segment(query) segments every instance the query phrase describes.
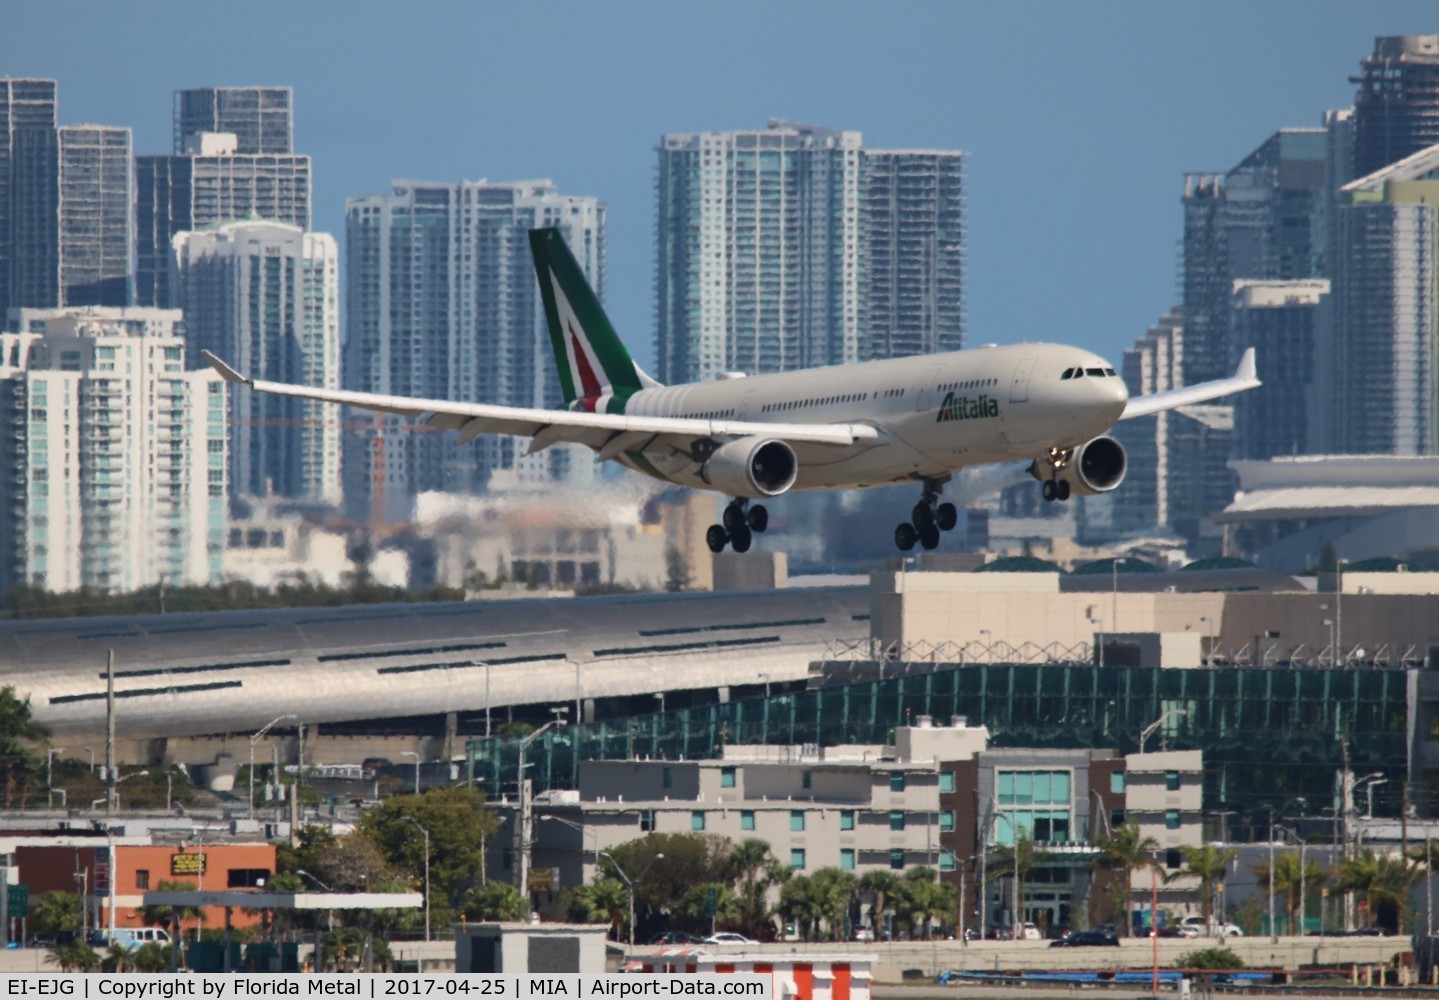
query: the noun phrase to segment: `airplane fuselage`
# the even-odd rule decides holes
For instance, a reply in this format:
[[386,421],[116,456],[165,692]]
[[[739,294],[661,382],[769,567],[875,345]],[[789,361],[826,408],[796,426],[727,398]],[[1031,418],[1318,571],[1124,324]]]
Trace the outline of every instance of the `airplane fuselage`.
[[[1105,433],[1123,413],[1128,396],[1123,381],[1102,357],[1081,348],[1052,344],[1021,344],[638,390],[621,404],[629,415],[725,419],[764,423],[865,423],[879,430],[878,438],[846,447],[795,444],[800,471],[792,489],[839,489],[942,476],[972,464],[1034,459],[1055,447],[1072,448]],[[631,452],[617,457],[629,468],[681,485],[707,489],[700,464],[687,455],[664,456]]]

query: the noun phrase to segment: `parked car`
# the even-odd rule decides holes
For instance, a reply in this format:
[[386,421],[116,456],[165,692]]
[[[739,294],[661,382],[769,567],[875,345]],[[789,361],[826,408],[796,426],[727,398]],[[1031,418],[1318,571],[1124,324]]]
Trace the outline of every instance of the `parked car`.
[[1192,928],[1195,932],[1192,936],[1205,936],[1208,932],[1219,937],[1236,937],[1243,936],[1243,930],[1231,922],[1215,920],[1207,926],[1202,916],[1192,915],[1183,918],[1180,924],[1180,928]]
[[701,943],[702,939],[698,936],[685,931],[671,930],[653,936],[648,943],[652,945],[681,945]]
[[875,933],[871,928],[862,926],[855,929],[853,939],[858,942],[871,942],[875,941]]
[[719,932],[703,939],[700,943],[718,945],[753,944],[757,942],[740,934],[732,932]]
[[1061,938],[1050,943],[1050,947],[1118,946],[1120,943],[1118,937],[1112,933],[1104,932],[1097,930],[1075,931]]

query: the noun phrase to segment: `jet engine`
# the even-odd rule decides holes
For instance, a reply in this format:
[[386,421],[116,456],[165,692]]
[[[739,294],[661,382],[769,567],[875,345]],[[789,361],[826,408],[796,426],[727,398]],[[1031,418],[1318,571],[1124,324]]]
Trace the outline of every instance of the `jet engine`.
[[1092,495],[1110,492],[1121,484],[1127,472],[1127,455],[1122,445],[1114,438],[1103,436],[1088,442],[1076,449],[1070,461],[1061,471],[1060,478],[1068,482],[1073,493],[1079,495]]
[[735,497],[758,498],[777,496],[790,489],[797,477],[798,461],[793,449],[783,441],[753,436],[730,441],[716,449],[702,465],[700,475],[704,482],[716,490]]

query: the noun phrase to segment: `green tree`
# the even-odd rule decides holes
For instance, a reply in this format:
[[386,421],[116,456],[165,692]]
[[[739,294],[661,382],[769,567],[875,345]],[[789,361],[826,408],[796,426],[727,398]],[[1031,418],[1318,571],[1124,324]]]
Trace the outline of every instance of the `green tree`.
[[652,920],[665,918],[692,885],[713,883],[727,885],[732,882],[730,857],[734,845],[726,838],[699,833],[673,834],[655,833],[618,845],[601,856],[601,868],[608,876],[623,882],[626,878],[635,885],[636,929],[647,926]]
[[1423,877],[1425,870],[1422,862],[1407,858],[1376,854],[1371,849],[1366,848],[1340,863],[1337,886],[1340,890],[1361,893],[1367,902],[1367,926],[1373,926],[1378,918],[1378,910],[1382,905],[1396,914],[1396,933],[1404,934],[1404,913],[1409,892]]
[[900,878],[894,871],[885,869],[872,869],[864,874],[859,881],[859,892],[870,894],[872,899],[870,914],[871,924],[877,936],[884,930],[885,914],[890,897],[899,889]]
[[450,922],[452,913],[470,887],[485,882],[485,845],[491,842],[500,825],[494,810],[487,806],[484,794],[470,787],[456,786],[432,789],[420,795],[395,796],[365,815],[359,828],[370,837],[392,868],[407,874],[413,886],[422,889],[425,866],[425,839],[417,824],[429,833],[429,864],[432,922],[442,927]]
[[850,872],[834,867],[825,867],[815,871],[811,879],[814,884],[824,922],[831,940],[843,940],[845,934],[847,919],[859,892],[858,878]]
[[47,739],[50,734],[48,728],[34,721],[31,714],[29,699],[19,699],[13,686],[0,687],[0,787],[4,787],[4,809],[27,808],[32,795],[44,791],[44,755],[36,752],[35,745]]
[[773,919],[775,911],[770,902],[771,889],[788,881],[794,870],[774,857],[768,842],[758,838],[748,838],[736,845],[730,855],[730,877],[734,880],[739,899],[740,913],[735,925],[741,932],[761,940],[768,940],[774,937]]
[[[1305,859],[1302,872],[1297,850],[1285,850],[1275,854],[1273,870],[1275,894],[1282,903],[1286,920],[1285,927],[1288,933],[1304,933],[1298,922],[1298,913],[1301,906],[1301,888],[1306,896],[1322,885],[1328,876],[1323,868],[1312,859]],[[1267,892],[1270,876],[1270,863],[1265,858],[1254,866],[1253,871],[1259,887]],[[1278,931],[1271,929],[1271,934]]]
[[793,923],[804,941],[816,941],[825,915],[825,903],[822,888],[816,885],[810,876],[797,875],[788,880],[781,890],[778,906],[778,911],[785,920]]
[[134,951],[132,961],[134,971],[144,973],[157,973],[166,971],[170,964],[170,949],[160,942],[149,942]]
[[908,870],[900,881],[895,896],[897,909],[910,924],[912,937],[923,936],[927,941],[931,936],[935,917],[954,913],[957,905],[956,895],[953,887],[938,882],[938,873],[932,868],[922,866]]
[[[717,883],[702,883],[691,886],[670,908],[671,919],[682,928],[702,936],[711,933],[711,929],[720,930],[732,930],[741,926],[742,908],[739,897],[729,885]],[[710,912],[709,902],[712,892],[715,902],[714,913]]]
[[1118,929],[1121,936],[1129,936],[1132,921],[1131,908],[1131,873],[1155,863],[1154,855],[1160,847],[1154,837],[1144,836],[1136,823],[1127,823],[1114,829],[1111,833],[1097,838],[1095,845],[1100,853],[1092,864],[1094,868],[1119,873],[1117,894],[1121,902]]
[[1026,910],[1026,884],[1035,869],[1052,860],[1054,856],[1050,853],[1037,849],[1031,835],[1021,828],[1016,833],[1014,844],[991,846],[992,858],[988,863],[989,871],[993,874],[1002,876],[1007,875],[1017,880],[1017,913],[1013,916],[1014,930],[1017,936],[1022,927]]
[[616,879],[600,876],[589,884],[574,889],[564,895],[563,903],[556,908],[571,921],[581,923],[603,923],[610,925],[610,933],[614,940],[624,940],[623,929],[627,920],[628,895],[625,886]]
[[1185,863],[1184,874],[1200,880],[1201,912],[1207,930],[1213,926],[1215,885],[1223,880],[1228,867],[1238,856],[1237,851],[1223,849],[1207,844],[1199,847],[1185,846],[1180,848]]
[[83,941],[76,940],[70,942],[53,944],[47,950],[47,961],[59,967],[61,971],[94,972],[101,967],[102,957]]
[[1179,968],[1186,969],[1221,970],[1235,970],[1245,968],[1245,963],[1233,950],[1223,947],[1211,947],[1184,954],[1179,957],[1176,964]]
[[[199,907],[174,907],[166,905],[147,905],[140,908],[141,919],[148,926],[166,926],[174,942],[182,940],[182,921],[194,919],[198,922],[203,919],[203,909]],[[196,883],[186,880],[162,880],[157,887],[158,892],[174,892],[195,891]]]
[[526,919],[529,915],[529,903],[514,885],[491,881],[486,884],[470,888],[464,897],[462,911],[466,920],[487,920],[510,921]]
[[31,927],[38,933],[54,936],[67,931],[79,932],[82,922],[82,909],[78,894],[61,890],[50,890],[32,899],[29,919]]

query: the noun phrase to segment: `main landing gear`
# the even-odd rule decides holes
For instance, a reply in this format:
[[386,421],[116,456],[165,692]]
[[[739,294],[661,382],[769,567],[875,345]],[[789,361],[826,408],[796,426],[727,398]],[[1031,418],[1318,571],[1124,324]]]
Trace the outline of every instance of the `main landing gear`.
[[925,479],[921,500],[913,509],[911,521],[899,524],[895,532],[895,542],[902,551],[911,551],[918,541],[927,551],[938,547],[941,532],[953,529],[957,523],[957,509],[953,503],[937,503],[944,480]]
[[731,545],[736,553],[745,553],[751,546],[754,533],[763,533],[768,527],[768,511],[762,504],[748,507],[749,501],[744,498],[735,498],[727,505],[722,516],[722,524],[710,525],[706,535],[706,541],[710,550],[716,554],[722,552],[727,544]]
[[1071,459],[1073,454],[1073,449],[1051,448],[1046,458],[1050,471],[1050,477],[1042,481],[1042,497],[1047,502],[1059,501],[1063,502],[1068,500],[1071,494],[1070,482],[1060,478],[1061,472]]

